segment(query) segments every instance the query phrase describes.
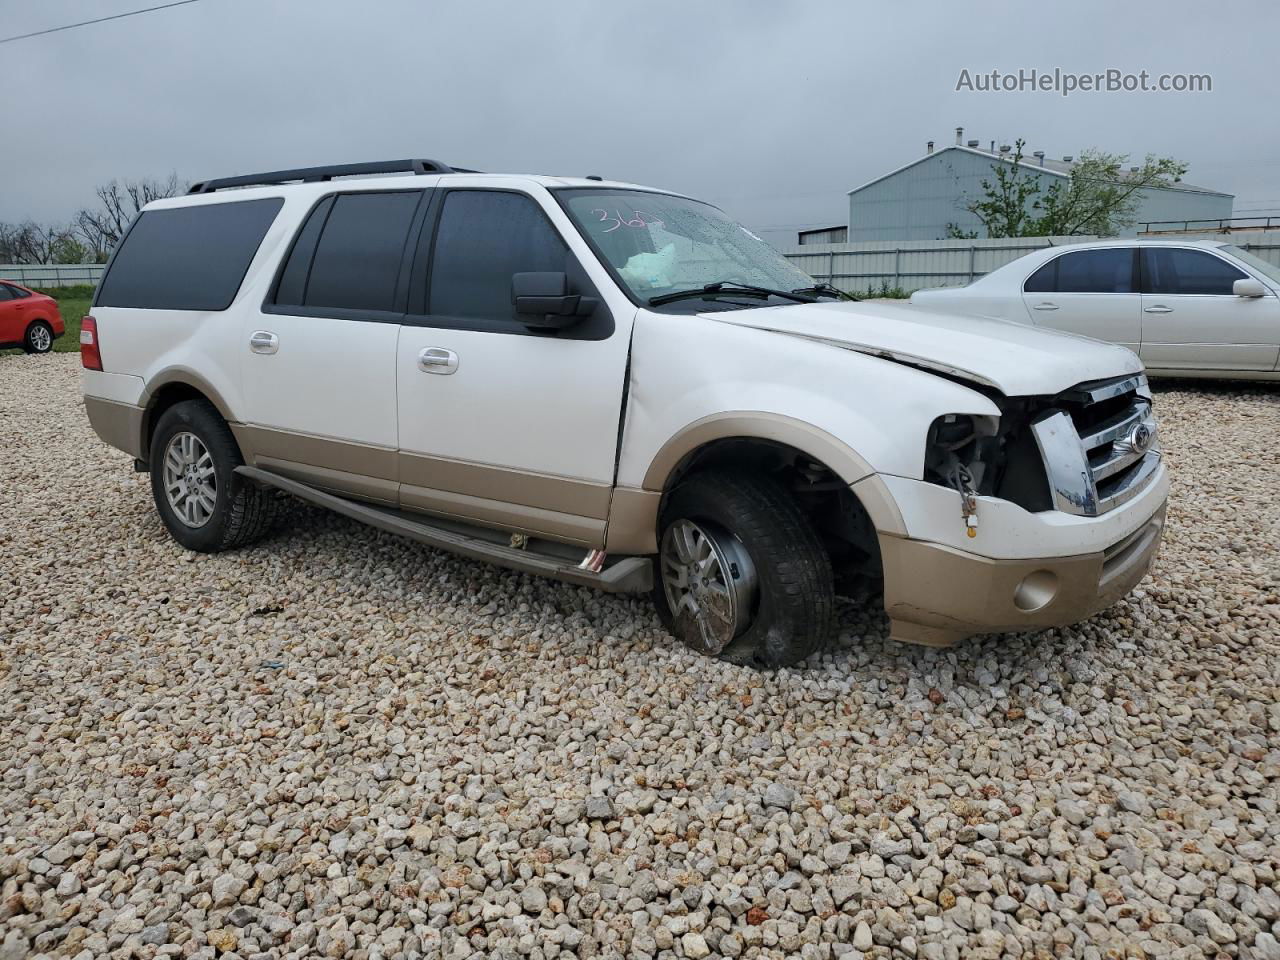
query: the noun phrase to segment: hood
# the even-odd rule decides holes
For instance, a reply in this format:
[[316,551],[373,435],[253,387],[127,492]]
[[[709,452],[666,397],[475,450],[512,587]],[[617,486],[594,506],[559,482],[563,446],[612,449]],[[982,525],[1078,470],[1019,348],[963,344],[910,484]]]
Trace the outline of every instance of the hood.
[[810,339],[950,375],[995,388],[1007,396],[1051,395],[1083,382],[1120,376],[1144,369],[1137,356],[1128,349],[1082,337],[1001,320],[947,314],[879,302],[834,301],[701,314],[707,319]]

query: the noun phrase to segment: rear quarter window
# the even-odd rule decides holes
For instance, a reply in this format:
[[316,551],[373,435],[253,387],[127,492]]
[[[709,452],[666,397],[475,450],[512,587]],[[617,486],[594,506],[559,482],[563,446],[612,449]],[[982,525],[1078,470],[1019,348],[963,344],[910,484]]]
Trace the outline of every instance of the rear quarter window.
[[247,269],[284,201],[279,198],[251,200],[144,211],[131,227],[114,256],[96,297],[95,306],[198,311],[227,310],[239,289]]

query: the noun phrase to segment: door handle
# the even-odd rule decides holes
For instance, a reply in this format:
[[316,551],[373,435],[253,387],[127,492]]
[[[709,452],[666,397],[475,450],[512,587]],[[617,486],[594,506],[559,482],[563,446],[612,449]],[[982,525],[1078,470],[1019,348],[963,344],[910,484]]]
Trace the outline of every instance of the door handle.
[[1058,305],[1048,302],[1042,302],[1042,303],[1034,305],[1033,309],[1043,311],[1055,311],[1059,309]]
[[1164,314],[1173,312],[1173,308],[1162,305],[1152,305],[1154,306],[1145,307],[1143,312],[1157,314]]
[[444,375],[453,374],[458,369],[459,359],[456,353],[447,349],[435,347],[428,347],[421,350],[417,359],[418,368],[423,372]]
[[257,330],[250,337],[250,351],[261,354],[276,354],[280,342],[278,336],[268,331]]

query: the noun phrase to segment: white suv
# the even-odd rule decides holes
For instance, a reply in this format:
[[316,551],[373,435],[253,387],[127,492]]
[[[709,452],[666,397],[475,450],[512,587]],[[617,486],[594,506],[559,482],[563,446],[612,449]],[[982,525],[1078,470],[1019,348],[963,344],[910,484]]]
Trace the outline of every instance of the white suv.
[[150,472],[157,509],[175,540],[193,551],[244,545],[265,531],[275,488],[437,547],[608,591],[651,591],[664,624],[699,652],[769,666],[795,663],[819,648],[832,630],[837,589],[881,580],[893,637],[942,645],[975,633],[1033,629],[1080,620],[1125,595],[1147,572],[1160,539],[1168,486],[1141,364],[1129,350],[1020,325],[855,302],[814,281],[713,206],[667,192],[588,178],[475,174],[420,160],[266,173],[198,184],[188,196],[148,204],[114,253],[82,331],[85,407],[98,434]]

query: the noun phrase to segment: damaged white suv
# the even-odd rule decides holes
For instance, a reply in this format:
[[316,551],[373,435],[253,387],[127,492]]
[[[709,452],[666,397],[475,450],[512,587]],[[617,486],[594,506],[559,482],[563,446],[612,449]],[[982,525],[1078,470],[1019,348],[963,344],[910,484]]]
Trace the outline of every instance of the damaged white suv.
[[82,328],[85,406],[96,432],[150,473],[157,510],[175,539],[190,550],[214,551],[244,545],[266,531],[275,488],[442,549],[609,591],[651,591],[664,624],[699,652],[769,666],[793,664],[820,648],[834,627],[834,596],[848,584],[880,583],[894,638],[942,645],[975,633],[1027,630],[1077,621],[1123,597],[1147,572],[1160,540],[1168,486],[1141,364],[1130,350],[1022,325],[841,300],[711,205],[661,191],[586,178],[476,174],[421,160],[273,172],[196,184],[189,196],[150,203],[118,246]]

